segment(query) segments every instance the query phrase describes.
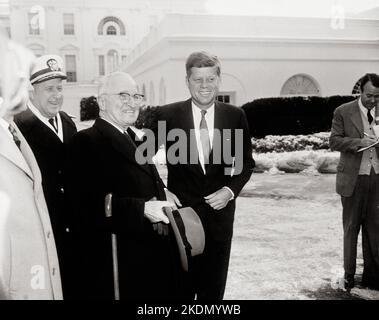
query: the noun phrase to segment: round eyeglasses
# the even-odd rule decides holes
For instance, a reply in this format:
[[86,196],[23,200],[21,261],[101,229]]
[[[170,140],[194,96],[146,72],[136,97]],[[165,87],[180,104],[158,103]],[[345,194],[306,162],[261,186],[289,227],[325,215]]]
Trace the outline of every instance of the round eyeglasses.
[[110,94],[104,94],[107,95],[112,95],[119,96],[119,98],[121,101],[121,102],[129,104],[133,101],[135,105],[139,106],[143,103],[144,99],[144,95],[142,94],[136,94],[132,95],[126,92],[120,92],[122,93]]

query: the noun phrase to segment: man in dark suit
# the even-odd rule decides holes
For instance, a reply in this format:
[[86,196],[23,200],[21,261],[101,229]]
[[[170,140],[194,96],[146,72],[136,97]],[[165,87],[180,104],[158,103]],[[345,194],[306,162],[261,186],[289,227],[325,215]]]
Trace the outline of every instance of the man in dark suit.
[[[330,138],[330,149],[342,152],[337,168],[336,187],[337,193],[341,195],[343,211],[344,248],[345,287],[348,291],[355,286],[354,276],[356,271],[357,239],[362,225],[362,241],[364,265],[362,284],[369,287],[379,289],[379,160],[379,145],[370,146],[378,140],[378,131],[375,132],[375,117],[378,113],[379,93],[379,76],[375,74],[366,74],[361,81],[361,95],[357,100],[345,104],[335,109]],[[359,150],[366,146],[367,150]]]
[[[216,101],[220,83],[220,62],[216,57],[204,52],[194,52],[188,58],[186,64],[186,82],[191,94],[191,99],[175,103],[158,108],[158,120],[165,122],[168,134],[174,130],[182,129],[186,138],[183,144],[186,156],[178,163],[172,158],[173,154],[170,149],[177,145],[177,141],[172,139],[165,139],[168,173],[168,188],[176,194],[183,206],[190,206],[198,213],[204,226],[205,234],[205,249],[203,254],[193,259],[190,269],[190,275],[192,286],[191,298],[196,294],[198,300],[218,300],[223,298],[227,276],[232,238],[235,207],[235,200],[243,187],[250,178],[254,165],[251,143],[245,114],[240,108]],[[230,157],[225,157],[229,152]]]
[[[167,225],[169,221],[162,208],[166,206],[173,206],[172,202],[166,201],[166,193],[174,202],[176,198],[165,189],[154,164],[137,164],[136,157],[137,150],[134,135],[138,136],[142,133],[132,126],[137,119],[142,101],[142,95],[138,94],[136,83],[127,73],[115,72],[106,77],[99,90],[99,100],[100,116],[91,128],[81,131],[74,136],[70,146],[70,186],[69,190],[75,210],[75,233],[78,252],[78,292],[81,299],[114,299],[114,288],[112,276],[112,256],[111,233],[117,236],[119,283],[119,295],[122,300],[143,300],[156,299],[163,300],[180,298],[178,294],[180,263],[177,246],[174,240],[172,230]],[[112,200],[108,203],[112,209],[112,218],[105,218],[105,198],[112,193]]]
[[63,101],[62,82],[66,77],[63,71],[63,62],[59,56],[51,55],[45,55],[36,59],[30,78],[33,89],[27,109],[15,117],[15,122],[28,142],[36,158],[41,171],[43,187],[58,252],[65,300],[70,298],[70,280],[72,276],[72,258],[71,254],[72,248],[69,217],[70,211],[65,191],[66,156],[68,143],[76,132],[76,127],[70,116],[61,110]]

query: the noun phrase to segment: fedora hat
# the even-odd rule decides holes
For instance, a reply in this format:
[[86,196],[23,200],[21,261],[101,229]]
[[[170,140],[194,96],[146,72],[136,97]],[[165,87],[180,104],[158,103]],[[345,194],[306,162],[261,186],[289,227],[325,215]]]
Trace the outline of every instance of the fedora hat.
[[31,72],[30,78],[30,82],[32,85],[38,83],[52,79],[57,78],[63,79],[64,81],[67,77],[63,70],[63,61],[61,57],[57,55],[44,55],[37,58],[34,62],[34,66]]
[[196,212],[190,207],[186,207],[178,209],[174,209],[169,207],[164,207],[164,210],[169,220],[173,230],[178,247],[182,266],[185,271],[188,271],[188,262],[189,258],[203,253],[205,244],[205,235],[202,223]]

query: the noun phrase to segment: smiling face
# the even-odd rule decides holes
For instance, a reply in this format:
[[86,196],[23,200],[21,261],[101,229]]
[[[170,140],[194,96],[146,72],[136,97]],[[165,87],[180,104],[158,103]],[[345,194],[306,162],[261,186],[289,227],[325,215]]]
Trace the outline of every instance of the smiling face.
[[40,112],[43,116],[47,118],[51,118],[55,116],[61,109],[63,102],[63,98],[62,89],[63,91],[62,83],[62,79],[57,78],[45,81],[33,85],[34,90],[32,94],[31,99],[33,104]]
[[376,106],[377,105],[379,105],[379,88],[374,86],[371,81],[368,81],[364,86],[362,91],[361,98],[362,103],[366,108],[370,110]]
[[100,114],[103,118],[125,130],[130,126],[134,124],[138,117],[139,113],[139,106],[136,105],[133,99],[128,103],[121,100],[119,93],[127,93],[132,96],[137,93],[137,86],[133,79],[127,74],[119,72],[114,74],[113,74],[108,77],[100,95],[100,103],[99,105],[101,113]]
[[219,91],[220,82],[220,78],[217,72],[218,68],[215,66],[213,67],[192,67],[190,75],[186,77],[186,82],[192,97],[193,102],[201,109],[208,109],[214,102]]

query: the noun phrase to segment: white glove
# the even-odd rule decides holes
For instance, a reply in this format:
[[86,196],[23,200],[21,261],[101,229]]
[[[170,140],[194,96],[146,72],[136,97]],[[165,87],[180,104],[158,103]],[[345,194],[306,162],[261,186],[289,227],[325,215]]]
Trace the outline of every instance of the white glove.
[[171,202],[167,201],[147,201],[145,204],[145,210],[144,214],[146,218],[150,220],[152,223],[163,222],[167,224],[169,224],[169,220],[163,210],[163,207],[171,207],[175,205]]

